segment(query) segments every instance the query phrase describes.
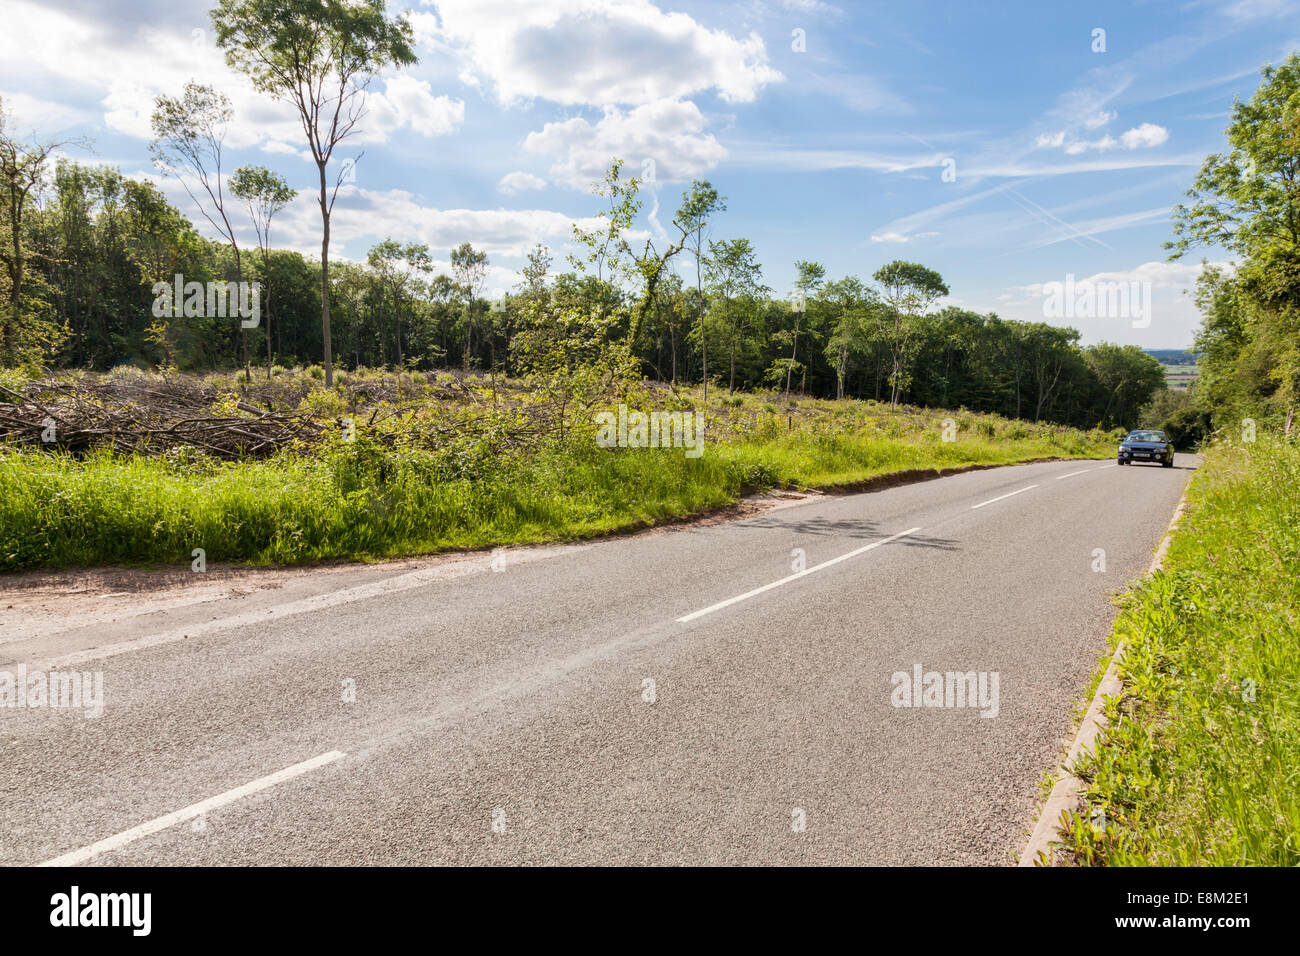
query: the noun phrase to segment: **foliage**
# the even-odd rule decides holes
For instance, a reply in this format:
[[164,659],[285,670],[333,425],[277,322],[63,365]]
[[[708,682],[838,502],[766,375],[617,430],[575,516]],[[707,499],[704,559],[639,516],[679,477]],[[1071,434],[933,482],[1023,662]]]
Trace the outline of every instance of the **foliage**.
[[1107,703],[1108,729],[1096,754],[1075,768],[1087,785],[1082,813],[1072,815],[1066,845],[1077,863],[1149,866],[1294,866],[1300,862],[1300,803],[1293,779],[1300,753],[1300,446],[1262,434],[1253,445],[1224,440],[1211,447],[1189,490],[1189,507],[1162,569],[1129,596],[1116,626],[1115,635],[1127,644],[1122,673],[1125,693]]

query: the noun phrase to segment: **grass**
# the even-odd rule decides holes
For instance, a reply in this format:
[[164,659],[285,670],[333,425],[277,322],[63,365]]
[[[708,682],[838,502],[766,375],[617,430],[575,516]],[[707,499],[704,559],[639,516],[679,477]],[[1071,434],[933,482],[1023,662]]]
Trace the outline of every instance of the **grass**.
[[1300,857],[1300,446],[1264,437],[1252,445],[1215,443],[1189,489],[1189,508],[1161,570],[1131,592],[1115,625],[1115,637],[1126,642],[1123,695],[1107,704],[1108,729],[1095,755],[1086,756],[1074,770],[1086,783],[1084,812],[1070,817],[1066,845],[1077,863],[1088,865],[1296,866]]
[[[592,427],[576,427],[565,438],[510,452],[492,443],[490,420],[479,432],[467,417],[464,433],[440,448],[416,441],[419,418],[411,418],[410,434],[386,435],[383,444],[360,431],[355,442],[334,441],[308,452],[286,451],[271,458],[222,463],[180,449],[158,456],[91,453],[85,457],[0,446],[0,571],[77,566],[189,563],[194,548],[202,548],[208,561],[289,564],[335,559],[375,559],[403,555],[582,538],[672,520],[732,504],[745,492],[773,487],[831,488],[906,470],[1010,463],[1052,457],[1100,457],[1112,453],[1115,435],[1000,419],[996,416],[890,409],[867,401],[807,401],[780,407],[767,396],[710,396],[704,455],[687,459],[681,449],[603,449],[596,446]],[[702,396],[689,390],[645,396],[663,407],[703,407]],[[955,425],[955,441],[943,441],[944,419]],[[425,398],[419,412],[444,415]]]

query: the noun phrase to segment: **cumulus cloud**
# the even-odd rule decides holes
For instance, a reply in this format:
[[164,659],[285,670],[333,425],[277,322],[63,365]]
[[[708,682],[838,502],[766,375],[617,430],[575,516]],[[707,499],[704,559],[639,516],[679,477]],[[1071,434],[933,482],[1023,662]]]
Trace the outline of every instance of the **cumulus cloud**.
[[1169,136],[1168,131],[1163,127],[1149,123],[1144,123],[1139,126],[1131,129],[1122,134],[1120,138],[1120,143],[1124,148],[1132,149],[1152,147],[1160,145],[1167,141]]
[[426,137],[445,135],[452,132],[463,123],[465,114],[464,101],[433,93],[429,83],[410,76],[403,75],[387,79],[383,93],[372,93],[367,101],[368,119],[372,116],[379,120],[375,125],[385,138],[391,130],[406,127]]
[[1063,148],[1066,155],[1077,155],[1090,151],[1105,152],[1119,148],[1130,150],[1160,146],[1168,140],[1169,134],[1166,128],[1152,123],[1144,123],[1126,131],[1117,138],[1109,134],[1092,140],[1073,137],[1065,131],[1039,135],[1036,140],[1036,147],[1046,149]]
[[630,164],[634,174],[644,176],[652,170],[654,181],[677,181],[691,179],[710,169],[726,156],[726,150],[712,134],[705,132],[706,120],[697,106],[690,101],[662,100],[625,110],[607,106],[602,118],[594,124],[581,117],[546,124],[542,130],[529,134],[524,145],[528,151],[558,157],[550,171],[555,180],[576,188],[585,188],[607,170],[612,158],[622,158]]
[[538,176],[522,171],[513,171],[503,176],[498,185],[498,190],[504,193],[511,194],[522,191],[542,189],[547,185],[545,180]]
[[[539,240],[555,246],[571,238],[575,218],[567,213],[541,209],[514,210],[498,209],[440,208],[423,204],[415,194],[400,189],[374,190],[346,184],[340,191],[331,222],[332,237],[348,247],[348,253],[354,257],[364,253],[364,246],[389,234],[399,223],[403,236],[428,243],[433,251],[450,250],[465,240],[495,256],[522,257]],[[320,213],[314,197],[302,193],[276,220],[277,241],[307,254],[319,254]],[[576,221],[585,229],[597,228],[597,219],[585,218]]]
[[727,102],[751,102],[765,85],[784,79],[770,64],[763,40],[754,32],[742,38],[703,26],[686,13],[662,11],[648,0],[552,0],[546,3],[519,3],[512,0],[437,0],[438,26],[421,19],[420,34],[435,38],[461,53],[467,74],[488,81],[502,103],[540,98],[567,105],[644,104],[714,90]]
[[[1054,295],[1059,296],[1068,275],[1058,274],[1040,282],[1010,287],[997,297],[999,314],[1006,318],[1030,321],[1045,321],[1078,328],[1086,345],[1105,340],[1148,347],[1184,347],[1191,344],[1200,320],[1191,292],[1203,267],[1200,263],[1150,261],[1129,269],[1099,272],[1088,276],[1073,275],[1073,288],[1077,291],[1096,289],[1105,295],[1122,286],[1133,290],[1134,301],[1140,303],[1149,325],[1137,325],[1123,317],[1099,312],[1096,316],[1072,315],[1067,318],[1052,318],[1043,305]],[[1231,263],[1217,262],[1209,265],[1232,271]]]
[[[228,67],[209,30],[175,25],[127,28],[111,10],[89,8],[70,11],[18,0],[8,0],[5,30],[0,33],[0,61],[8,72],[54,80],[81,100],[89,90],[102,107],[104,124],[111,130],[142,140],[149,139],[154,98],[160,94],[178,95],[189,80],[214,86],[230,98],[235,115],[225,142],[230,149],[257,147],[274,153],[299,154],[305,144],[295,109],[255,91],[248,79]],[[428,83],[404,74],[384,80],[384,89],[369,92],[366,113],[353,140],[358,144],[386,142],[393,131],[405,127],[422,136],[445,135],[464,121],[464,103],[433,94]]]

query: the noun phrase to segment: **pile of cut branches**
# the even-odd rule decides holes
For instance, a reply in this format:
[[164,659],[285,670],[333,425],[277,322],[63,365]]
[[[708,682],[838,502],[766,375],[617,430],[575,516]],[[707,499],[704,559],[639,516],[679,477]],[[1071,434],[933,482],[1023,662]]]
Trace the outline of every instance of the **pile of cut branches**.
[[183,378],[160,380],[93,380],[86,377],[28,382],[17,389],[0,385],[0,442],[58,448],[79,453],[95,447],[110,447],[119,452],[157,453],[180,447],[192,447],[226,460],[267,456],[296,442],[312,445],[321,439],[331,423],[314,420],[310,415],[255,407],[241,400],[223,408],[219,391],[203,383]]

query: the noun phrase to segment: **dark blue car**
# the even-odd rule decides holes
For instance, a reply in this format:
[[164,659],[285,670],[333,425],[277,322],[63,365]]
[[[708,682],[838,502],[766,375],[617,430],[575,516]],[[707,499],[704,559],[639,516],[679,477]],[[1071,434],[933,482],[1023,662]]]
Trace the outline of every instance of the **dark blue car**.
[[1158,463],[1167,468],[1173,467],[1175,451],[1173,445],[1162,430],[1136,430],[1129,433],[1119,446],[1118,457],[1118,465],[1130,464],[1136,461]]

